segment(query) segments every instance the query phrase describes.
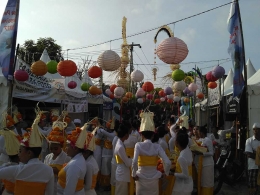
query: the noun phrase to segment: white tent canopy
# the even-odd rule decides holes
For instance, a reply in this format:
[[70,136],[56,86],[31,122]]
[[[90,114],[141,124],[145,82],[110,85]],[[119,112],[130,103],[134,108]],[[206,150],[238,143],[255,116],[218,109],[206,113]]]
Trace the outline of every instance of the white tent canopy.
[[228,74],[225,80],[224,81],[224,82],[221,86],[221,90],[224,91],[222,90],[226,91],[225,90],[230,88],[233,84],[233,80],[234,74],[232,69],[230,69]]
[[[256,72],[256,70],[252,64],[250,59],[248,59],[246,64],[247,70],[247,79],[251,78]],[[244,75],[244,70],[243,72],[243,77]]]

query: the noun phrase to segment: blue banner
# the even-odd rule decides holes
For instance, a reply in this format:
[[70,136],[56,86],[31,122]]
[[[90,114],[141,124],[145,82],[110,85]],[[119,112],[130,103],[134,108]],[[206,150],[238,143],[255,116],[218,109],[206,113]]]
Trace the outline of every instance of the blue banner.
[[19,0],[8,0],[1,22],[0,31],[0,68],[4,76],[8,79],[12,79],[14,70],[14,62],[15,54],[16,42],[18,25],[19,9]]
[[233,0],[233,2],[231,5],[230,14],[228,20],[228,30],[230,34],[230,36],[228,52],[230,54],[233,64],[234,69],[233,88],[233,97],[240,95],[244,86],[244,79],[242,73],[244,66],[244,51],[243,47],[241,30],[241,26],[239,18],[239,8],[237,2]]

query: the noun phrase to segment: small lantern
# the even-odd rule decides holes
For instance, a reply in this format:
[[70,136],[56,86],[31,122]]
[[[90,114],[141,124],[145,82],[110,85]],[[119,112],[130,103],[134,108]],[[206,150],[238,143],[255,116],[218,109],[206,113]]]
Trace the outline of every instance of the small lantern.
[[165,95],[164,90],[160,90],[158,93],[160,97],[164,97],[166,94]]
[[175,101],[173,102],[179,102],[181,98],[178,96],[174,96],[173,100]]
[[183,91],[186,87],[186,83],[183,81],[177,81],[179,82],[175,82],[173,86],[174,90]]
[[110,91],[113,93],[114,93],[114,89],[118,86],[114,84],[113,83],[110,87]]
[[171,99],[167,99],[167,101],[169,104],[173,103],[173,100]]
[[42,76],[46,74],[48,69],[47,68],[46,64],[42,61],[40,60],[35,62],[31,65],[31,71],[34,75],[38,76]]
[[147,92],[151,92],[154,88],[154,86],[151,82],[147,81],[149,82],[145,82],[142,87],[143,90]]
[[57,73],[57,67],[58,63],[54,60],[49,61],[46,65],[47,65],[48,72],[51,74],[53,74]]
[[141,97],[145,95],[145,91],[141,88],[139,88],[136,93],[137,98],[138,97]]
[[70,81],[68,84],[68,88],[73,89],[77,87],[77,83],[74,81]]
[[96,86],[92,86],[89,88],[89,92],[91,95],[95,95],[99,94],[99,90]]
[[212,75],[212,71],[211,71],[207,73],[206,76],[207,81],[212,82],[214,82],[219,79],[217,78]]
[[167,99],[173,99],[174,95],[173,97],[173,94],[169,94],[171,95],[167,95]]
[[130,92],[128,92],[124,95],[128,98],[132,98],[133,94]]
[[91,86],[89,83],[82,83],[81,86],[81,90],[84,91],[88,91]]
[[172,94],[173,92],[171,87],[166,87],[164,90],[165,94],[168,95]]
[[131,80],[135,82],[141,82],[144,78],[144,74],[139,70],[134,70],[131,74]]
[[186,103],[189,103],[190,101],[190,99],[186,97],[186,99],[185,97],[183,101]]
[[183,91],[183,93],[188,94],[191,92],[188,88],[187,86]]
[[129,99],[127,97],[123,97],[122,99],[123,103],[127,103]]
[[105,51],[99,56],[97,61],[99,66],[105,71],[114,71],[118,69],[121,65],[121,60],[119,55],[115,52],[111,50],[107,50]]
[[105,92],[109,97],[112,93],[110,90],[111,89],[106,89]]
[[88,73],[89,77],[93,78],[97,78],[101,76],[102,74],[102,69],[100,67],[96,66],[92,66],[92,67],[88,69]]
[[115,99],[114,94],[111,93],[109,96],[109,98],[114,99],[114,97]]
[[125,92],[123,88],[121,87],[116,87],[114,90],[114,94],[117,96],[122,96],[124,93]]
[[217,83],[215,82],[209,82],[208,84],[208,88],[213,89],[217,87]]
[[119,99],[123,96],[120,96],[114,95],[114,98]]
[[159,100],[158,98],[154,100],[155,105],[156,104],[160,104],[161,100],[160,102],[160,98]]
[[185,78],[185,74],[184,71],[180,70],[182,69],[176,69],[178,70],[174,70],[172,73],[172,75],[171,75],[173,80],[176,81],[180,81],[184,79]]
[[23,69],[18,69],[20,70],[16,70],[14,74],[14,78],[18,81],[24,82],[28,80],[29,76],[29,74]]
[[175,37],[169,37],[161,42],[158,47],[156,51],[157,55],[158,55],[159,59],[168,64],[178,64],[184,60],[187,56],[189,51],[188,50],[187,45],[182,40]]
[[65,61],[60,61],[57,66],[57,70],[60,75],[65,77],[68,76],[66,77],[73,76],[77,71],[77,67],[75,63],[76,62],[74,62],[71,60],[63,60]]
[[143,98],[138,98],[137,101],[140,105],[141,104],[144,102]]
[[160,99],[161,102],[164,102],[165,100],[164,96],[163,98],[162,96]]
[[216,78],[220,78],[224,76],[225,72],[225,69],[223,67],[218,65],[219,66],[214,67],[212,71],[212,75]]
[[203,99],[204,98],[204,94],[201,92],[197,94],[197,98],[199,99]]
[[188,87],[188,89],[192,92],[196,91],[198,88],[198,87],[195,83],[191,83]]
[[146,98],[149,100],[153,99],[153,95],[152,94],[148,94],[147,93]]

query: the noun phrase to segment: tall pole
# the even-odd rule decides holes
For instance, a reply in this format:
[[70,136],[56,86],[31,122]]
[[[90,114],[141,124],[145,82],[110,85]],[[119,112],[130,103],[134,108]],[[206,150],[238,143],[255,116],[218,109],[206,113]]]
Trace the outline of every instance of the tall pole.
[[[134,44],[133,41],[131,45],[129,45],[130,49],[130,74],[134,71],[133,60],[133,50],[135,46],[139,46],[137,47],[141,48],[141,45],[139,44]],[[131,79],[130,81],[130,90],[133,94],[134,92],[134,83]]]

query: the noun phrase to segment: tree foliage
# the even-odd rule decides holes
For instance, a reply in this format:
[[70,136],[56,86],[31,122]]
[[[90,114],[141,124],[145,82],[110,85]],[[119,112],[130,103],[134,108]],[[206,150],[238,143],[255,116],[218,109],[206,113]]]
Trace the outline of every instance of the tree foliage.
[[18,53],[18,55],[22,60],[31,65],[33,62],[39,60],[45,48],[46,48],[51,60],[55,60],[58,62],[61,60],[63,60],[62,51],[62,47],[55,42],[57,41],[50,37],[45,37],[47,38],[38,38],[36,42],[33,40],[26,40],[22,46],[20,46]]

